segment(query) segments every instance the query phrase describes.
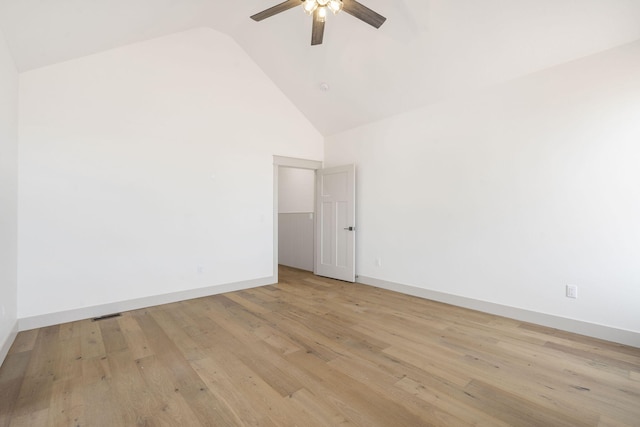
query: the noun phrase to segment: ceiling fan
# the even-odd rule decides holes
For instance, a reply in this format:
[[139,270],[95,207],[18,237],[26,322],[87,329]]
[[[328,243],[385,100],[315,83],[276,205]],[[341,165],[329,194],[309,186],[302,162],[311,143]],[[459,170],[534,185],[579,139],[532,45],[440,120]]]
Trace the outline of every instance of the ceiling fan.
[[295,7],[302,5],[306,13],[313,16],[312,35],[311,45],[317,45],[322,44],[323,39],[326,15],[330,11],[336,14],[342,10],[351,15],[371,25],[378,29],[386,20],[386,18],[365,6],[355,0],[288,0],[256,14],[250,17],[257,22]]

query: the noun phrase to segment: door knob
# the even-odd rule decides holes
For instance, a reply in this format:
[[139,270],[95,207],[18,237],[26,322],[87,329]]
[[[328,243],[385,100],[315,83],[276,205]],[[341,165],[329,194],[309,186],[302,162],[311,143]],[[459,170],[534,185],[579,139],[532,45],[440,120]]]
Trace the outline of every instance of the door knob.
[[356,228],[351,226],[349,227],[344,228],[344,230],[352,231],[356,230],[354,229]]

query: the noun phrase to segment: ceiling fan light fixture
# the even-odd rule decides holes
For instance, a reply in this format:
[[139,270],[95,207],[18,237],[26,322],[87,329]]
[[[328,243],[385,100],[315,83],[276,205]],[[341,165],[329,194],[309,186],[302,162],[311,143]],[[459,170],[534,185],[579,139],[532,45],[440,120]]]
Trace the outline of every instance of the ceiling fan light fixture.
[[342,10],[343,6],[342,0],[329,0],[328,5],[329,9],[335,14],[339,13]]
[[306,0],[304,3],[303,8],[305,12],[309,15],[313,14],[315,10],[316,10],[318,6],[318,2],[315,0]]
[[320,21],[324,22],[326,18],[327,14],[327,7],[325,6],[320,6],[318,10],[318,17]]
[[329,0],[317,0],[318,4],[321,6],[325,6],[331,1]]

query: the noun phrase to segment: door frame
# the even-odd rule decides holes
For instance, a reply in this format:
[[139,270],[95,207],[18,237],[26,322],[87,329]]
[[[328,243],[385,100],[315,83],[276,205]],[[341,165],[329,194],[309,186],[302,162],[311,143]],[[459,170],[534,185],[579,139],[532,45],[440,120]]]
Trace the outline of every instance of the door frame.
[[[274,171],[273,184],[273,245],[273,276],[276,284],[278,281],[278,247],[279,241],[278,237],[279,217],[278,207],[279,197],[279,174],[280,168],[292,168],[312,170],[315,172],[323,167],[323,162],[314,160],[296,158],[274,155],[273,158]],[[314,274],[316,269],[315,266],[315,255],[314,258]],[[315,225],[314,228],[314,242],[316,237],[315,234]],[[314,213],[314,222],[316,216]],[[314,205],[317,203],[314,200]],[[314,209],[317,210],[317,205]],[[314,248],[315,251],[315,243]]]

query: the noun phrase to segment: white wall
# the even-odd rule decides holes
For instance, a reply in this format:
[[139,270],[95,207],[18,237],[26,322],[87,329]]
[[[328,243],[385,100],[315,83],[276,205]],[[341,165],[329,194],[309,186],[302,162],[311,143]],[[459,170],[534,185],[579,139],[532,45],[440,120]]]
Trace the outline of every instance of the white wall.
[[212,30],[201,28],[20,74],[20,90],[19,317],[24,318],[205,287],[273,277],[273,155],[322,160],[323,138],[231,38]]
[[[325,152],[325,166],[357,162],[359,172],[357,273],[363,277],[470,298],[631,332],[640,347],[640,75],[640,41],[626,46],[551,69],[449,103],[430,106],[327,138]],[[564,296],[566,283],[579,286],[579,298],[575,301]]]
[[314,219],[312,213],[279,213],[278,238],[278,264],[296,268],[308,271],[314,271]]
[[5,43],[2,33],[0,31],[0,365],[13,340],[16,329],[17,309],[17,199],[18,155],[18,75]]
[[281,167],[279,169],[278,188],[279,186],[278,197],[279,213],[306,213],[315,211],[315,189],[315,170]]

